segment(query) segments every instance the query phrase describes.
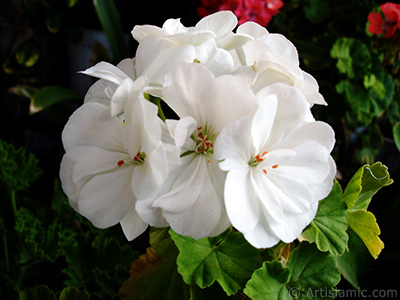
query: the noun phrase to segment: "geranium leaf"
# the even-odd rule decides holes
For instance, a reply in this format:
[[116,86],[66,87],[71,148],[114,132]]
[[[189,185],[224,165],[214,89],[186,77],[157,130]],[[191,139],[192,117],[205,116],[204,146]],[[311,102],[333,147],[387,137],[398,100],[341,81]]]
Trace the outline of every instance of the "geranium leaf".
[[52,291],[45,285],[38,285],[32,288],[27,288],[20,292],[19,296],[19,300],[56,300],[56,297],[53,291]]
[[89,296],[87,292],[85,291],[79,291],[77,288],[73,287],[67,287],[62,290],[60,295],[59,300],[89,300]]
[[380,230],[375,217],[371,212],[362,210],[356,211],[349,211],[348,215],[350,227],[357,233],[357,235],[361,238],[365,245],[368,249],[372,256],[376,259],[384,247],[384,243],[379,239]]
[[287,300],[291,299],[289,292],[286,285],[289,281],[291,273],[291,270],[288,268],[284,268],[280,262],[276,261],[270,262],[264,262],[261,268],[257,269],[253,274],[251,278],[248,282],[243,292],[250,297],[255,300],[261,299],[282,300]]
[[368,271],[373,260],[363,242],[357,234],[350,228],[348,229],[349,241],[348,246],[350,251],[346,251],[342,256],[336,258],[338,266],[341,271],[343,277],[355,288],[360,288],[360,283],[368,273]]
[[35,93],[31,99],[30,110],[30,114],[33,114],[65,100],[77,99],[81,99],[81,97],[78,93],[71,89],[60,86],[47,86],[40,89]]
[[286,267],[277,261],[265,262],[261,268],[255,271],[244,289],[244,293],[254,300],[263,299],[290,300],[288,299],[321,299],[318,292],[322,289],[327,291],[326,296],[329,298],[334,298],[335,294],[334,288],[340,280],[340,272],[336,265],[335,259],[328,253],[321,252],[312,244],[303,242],[292,252]]
[[177,272],[176,257],[169,257],[165,259],[158,257],[155,250],[149,247],[146,253],[140,256],[132,265],[130,272],[131,278],[124,281],[119,291],[119,295],[122,300],[142,300],[165,299],[175,300],[184,299],[188,299],[189,287],[185,285],[180,274]]
[[357,171],[348,184],[344,192],[342,200],[346,203],[347,207],[352,210],[358,210],[360,209],[365,210],[367,209],[373,195],[380,189],[385,186],[390,185],[393,181],[390,177],[386,166],[382,165],[382,163],[378,162],[371,165],[366,164]]
[[38,159],[32,154],[28,154],[24,148],[17,149],[12,145],[0,140],[0,180],[4,181],[8,187],[10,191],[15,190],[23,190],[28,188],[32,182],[33,182],[39,177],[42,172],[42,170],[37,167]]
[[316,216],[311,223],[311,227],[302,234],[302,237],[309,241],[314,242],[315,240],[316,245],[319,250],[324,252],[329,251],[333,256],[341,256],[347,248],[348,236],[346,232],[348,225],[346,205],[341,201],[342,194],[342,190],[339,183],[335,180],[335,183],[330,194],[324,199],[320,201]]
[[254,270],[260,266],[260,257],[257,249],[252,247],[244,238],[242,234],[238,232],[228,234],[225,232],[221,236],[213,238],[206,238],[195,240],[189,237],[179,235],[170,229],[170,234],[180,252],[177,259],[178,270],[187,284],[196,284],[201,288],[209,287],[216,281],[220,284],[224,291],[229,295],[235,294],[238,290],[243,288],[246,282]]

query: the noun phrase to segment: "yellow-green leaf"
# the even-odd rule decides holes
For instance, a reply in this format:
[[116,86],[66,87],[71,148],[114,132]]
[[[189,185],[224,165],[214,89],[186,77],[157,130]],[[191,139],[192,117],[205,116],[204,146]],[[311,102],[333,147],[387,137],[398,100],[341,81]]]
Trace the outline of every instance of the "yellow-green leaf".
[[348,211],[348,217],[349,225],[357,234],[361,238],[368,249],[372,256],[376,259],[384,247],[384,243],[379,239],[380,230],[375,217],[371,212],[366,211],[362,210],[356,211]]

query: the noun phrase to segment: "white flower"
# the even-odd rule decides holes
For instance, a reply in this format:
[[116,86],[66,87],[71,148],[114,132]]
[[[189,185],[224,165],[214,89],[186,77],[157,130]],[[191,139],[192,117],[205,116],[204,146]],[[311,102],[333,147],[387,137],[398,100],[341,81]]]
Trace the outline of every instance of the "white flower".
[[147,37],[152,36],[157,37],[164,40],[168,47],[179,45],[192,45],[196,51],[195,60],[206,66],[214,75],[218,76],[229,73],[233,70],[233,59],[231,55],[228,51],[244,44],[250,37],[245,35],[235,34],[231,31],[237,26],[237,18],[231,11],[221,11],[203,18],[193,27],[185,27],[180,21],[180,19],[170,19],[165,22],[161,28],[150,25],[135,26],[132,32],[133,37],[141,44]]
[[[174,231],[183,235],[188,235],[196,239],[208,236],[216,236],[228,228],[230,224],[227,218],[223,200],[225,173],[219,168],[217,160],[212,156],[215,149],[214,142],[220,130],[231,121],[247,114],[251,114],[255,111],[257,104],[254,93],[251,91],[247,81],[241,77],[235,77],[227,75],[216,78],[203,66],[199,64],[178,64],[171,74],[167,75],[166,86],[162,95],[164,100],[176,113],[182,119],[178,120],[167,120],[167,124],[177,146],[181,148],[182,158],[182,164],[171,171],[162,190],[166,193],[154,200],[150,207],[162,209],[162,215]],[[140,200],[137,204],[137,211],[141,213]],[[145,207],[149,209],[148,203]]]
[[143,92],[155,95],[159,95],[166,75],[174,66],[178,62],[193,62],[195,58],[195,49],[190,45],[180,45],[167,49],[165,47],[165,42],[153,36],[149,36],[142,41],[138,48],[134,59],[127,58],[122,61],[116,66],[106,62],[100,62],[80,73],[96,77],[101,79],[92,85],[85,96],[85,102],[98,102],[107,105],[111,105],[111,116],[117,115],[123,112],[124,105],[128,98],[137,98],[139,92]]
[[229,218],[233,226],[243,233],[246,239],[254,246],[260,248],[271,247],[281,240],[287,243],[292,242],[312,220],[316,213],[319,201],[328,195],[332,187],[336,169],[334,162],[330,154],[334,144],[334,132],[326,123],[315,121],[308,122],[311,113],[303,95],[297,89],[281,84],[276,84],[260,91],[257,95],[260,105],[254,116],[246,116],[227,125],[220,133],[215,143],[215,156],[220,162],[221,169],[228,172],[225,185],[225,204]]
[[96,227],[105,228],[120,223],[127,238],[131,240],[143,232],[148,226],[137,213],[135,209],[136,199],[152,197],[163,183],[168,173],[168,161],[179,155],[169,151],[162,142],[162,122],[157,116],[158,108],[140,96],[136,101],[130,101],[126,108],[124,123],[118,117],[104,118],[105,112],[111,109],[101,103],[90,102],[83,105],[73,114],[66,125],[62,136],[64,147],[66,151],[62,161],[60,175],[63,188],[75,210],[90,220]]
[[283,83],[298,88],[304,95],[309,105],[318,104],[326,105],[324,98],[319,92],[319,88],[316,80],[309,74],[303,71],[299,66],[298,54],[296,48],[287,38],[280,34],[271,34],[266,29],[255,23],[251,22],[247,22],[238,27],[237,32],[238,34],[250,36],[253,39],[231,53],[235,59],[235,64],[236,68],[235,73],[250,77],[252,83],[252,87],[255,93],[267,86],[276,83]]

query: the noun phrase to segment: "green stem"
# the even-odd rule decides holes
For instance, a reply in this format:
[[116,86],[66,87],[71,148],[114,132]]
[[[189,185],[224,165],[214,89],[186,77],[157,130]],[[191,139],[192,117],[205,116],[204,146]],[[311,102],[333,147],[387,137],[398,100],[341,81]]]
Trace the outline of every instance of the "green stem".
[[6,274],[9,274],[10,268],[9,256],[8,247],[7,237],[5,233],[4,232],[3,237],[4,250],[5,256],[6,272]]
[[151,95],[149,95],[149,101],[155,104],[156,106],[157,104],[158,110],[158,114],[161,119],[165,122],[166,118],[163,112],[161,105],[161,99],[159,97],[155,97]]

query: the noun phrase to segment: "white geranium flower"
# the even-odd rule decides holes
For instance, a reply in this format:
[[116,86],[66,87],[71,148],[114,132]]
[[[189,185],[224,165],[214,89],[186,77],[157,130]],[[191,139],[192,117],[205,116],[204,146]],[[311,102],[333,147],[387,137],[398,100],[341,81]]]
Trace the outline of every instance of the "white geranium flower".
[[280,34],[271,34],[264,28],[253,22],[247,22],[238,27],[237,32],[239,34],[251,36],[253,39],[231,53],[235,58],[236,73],[244,75],[251,78],[253,89],[256,93],[267,86],[276,83],[283,83],[298,88],[304,95],[309,105],[318,104],[326,105],[324,98],[319,92],[319,88],[316,80],[309,74],[303,71],[299,66],[298,54],[296,48],[287,38]]
[[237,17],[230,11],[221,11],[203,18],[193,27],[185,27],[180,21],[180,19],[170,19],[165,22],[161,28],[150,25],[135,26],[132,32],[133,37],[141,44],[150,35],[164,40],[170,47],[178,45],[192,45],[196,51],[195,61],[204,65],[217,76],[231,72],[234,66],[232,55],[227,51],[242,45],[251,38],[247,35],[235,34],[231,31],[237,26]]
[[303,96],[297,89],[280,84],[276,84],[260,91],[257,95],[260,105],[254,116],[247,116],[232,122],[223,129],[216,140],[214,156],[219,160],[221,169],[228,171],[225,187],[225,204],[229,218],[233,226],[243,233],[246,239],[254,246],[260,248],[271,247],[281,240],[287,243],[292,242],[312,220],[316,213],[319,201],[328,195],[332,187],[336,169],[335,164],[330,154],[334,144],[334,133],[330,126],[323,122],[313,121],[309,122],[309,108]]
[[[227,218],[223,200],[223,194],[225,174],[219,167],[213,154],[215,149],[214,142],[221,129],[231,121],[248,114],[252,114],[257,106],[257,102],[246,80],[241,77],[235,77],[227,75],[215,78],[210,71],[200,64],[179,64],[166,79],[166,85],[162,95],[164,100],[177,114],[181,118],[179,121],[167,120],[168,127],[177,146],[181,148],[182,158],[182,164],[171,171],[162,189],[165,193],[153,201],[150,207],[161,209],[164,218],[177,233],[190,236],[197,239],[208,236],[216,236],[228,228],[230,224]],[[141,214],[140,200],[137,205],[137,209]],[[149,209],[149,205],[143,207]]]
[[151,197],[157,192],[157,188],[162,185],[168,173],[168,160],[178,159],[179,153],[174,153],[161,142],[162,128],[162,123],[157,116],[158,108],[140,96],[136,101],[130,101],[125,113],[126,121],[122,122],[118,117],[106,118],[102,117],[110,108],[100,103],[90,102],[83,105],[73,114],[66,125],[62,136],[64,147],[66,151],[62,161],[60,174],[63,188],[75,210],[90,220],[96,227],[105,228],[120,223],[127,238],[131,240],[143,232],[148,226],[137,213],[135,209],[135,203],[137,199]]
[[174,66],[178,62],[193,62],[195,58],[195,51],[192,45],[180,45],[166,49],[164,41],[153,36],[149,36],[142,41],[137,50],[135,59],[126,58],[116,66],[106,62],[100,62],[80,73],[96,77],[101,79],[92,85],[85,96],[85,102],[98,102],[107,105],[111,105],[111,116],[117,115],[123,112],[123,107],[128,98],[137,98],[139,92],[143,92],[155,95],[159,95],[166,75]]

